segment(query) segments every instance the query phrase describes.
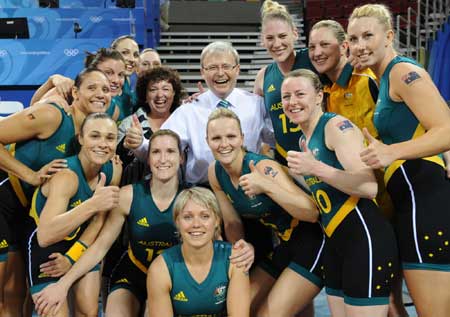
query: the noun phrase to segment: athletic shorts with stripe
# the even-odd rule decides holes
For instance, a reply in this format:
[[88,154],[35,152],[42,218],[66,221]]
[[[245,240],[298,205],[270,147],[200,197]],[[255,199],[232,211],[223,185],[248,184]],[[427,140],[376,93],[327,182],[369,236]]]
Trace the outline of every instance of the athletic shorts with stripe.
[[273,277],[277,279],[284,269],[288,267],[320,288],[323,286],[323,274],[322,255],[325,241],[325,237],[319,224],[317,223],[300,222],[294,229],[288,242],[283,241],[277,246],[272,254],[260,263],[258,265],[265,271]]
[[392,226],[384,217],[373,201],[366,199],[360,199],[355,209],[350,212],[333,233],[331,237],[326,238],[325,248],[323,257],[326,291],[328,295],[343,297],[346,304],[357,306],[378,305],[387,305],[389,301],[389,295],[393,278],[398,274],[398,254],[394,232]]
[[[0,171],[0,262],[7,260],[7,253],[18,248],[19,242],[24,240],[20,233],[24,232],[28,217],[26,216],[27,210],[22,205],[16,195],[9,181],[8,176],[4,171]],[[10,229],[14,228],[14,230]]]
[[387,187],[394,204],[395,209],[394,224],[398,241],[403,269],[412,269],[450,271],[450,181],[447,177],[444,169],[440,165],[423,159],[405,161],[394,173],[389,180]]
[[[60,277],[52,277],[40,272],[40,265],[50,260],[49,257],[52,253],[60,253],[64,255],[71,247],[76,240],[82,235],[81,230],[70,240],[63,240],[44,248],[39,246],[37,239],[37,229],[30,234],[28,245],[28,255],[27,259],[28,273],[31,294],[38,292],[50,284],[58,281]],[[100,267],[101,266],[97,265],[89,272],[99,271]]]

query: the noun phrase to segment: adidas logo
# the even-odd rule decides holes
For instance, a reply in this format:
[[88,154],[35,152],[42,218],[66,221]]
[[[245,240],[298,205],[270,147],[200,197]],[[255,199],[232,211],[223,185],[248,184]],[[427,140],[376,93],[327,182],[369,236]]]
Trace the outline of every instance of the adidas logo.
[[148,227],[150,226],[148,222],[146,217],[145,217],[141,218],[141,219],[137,221],[137,224],[141,226]]
[[272,83],[267,90],[268,93],[275,91],[276,89]]
[[130,284],[130,283],[127,278],[123,278],[115,282],[115,284],[122,283]]
[[46,278],[50,276],[45,273],[40,273],[38,276],[38,278]]
[[174,300],[178,301],[187,302],[188,300],[185,295],[183,291],[180,291],[180,292],[176,294],[173,298]]
[[4,238],[0,243],[0,249],[4,248],[8,248],[8,244],[6,240]]
[[57,146],[56,147],[56,148],[59,152],[64,153],[65,153],[66,149],[65,150],[66,145],[65,144],[61,144]]
[[82,202],[80,199],[76,201],[71,204],[70,203],[70,207],[74,208],[82,203]]

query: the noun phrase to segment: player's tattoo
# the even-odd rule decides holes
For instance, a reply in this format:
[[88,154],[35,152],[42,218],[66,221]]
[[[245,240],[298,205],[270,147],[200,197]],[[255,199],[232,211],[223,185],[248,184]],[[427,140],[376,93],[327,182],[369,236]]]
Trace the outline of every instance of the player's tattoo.
[[267,166],[264,169],[264,174],[267,175],[274,177],[279,173],[272,168],[273,167]]
[[402,76],[401,78],[404,83],[408,85],[410,85],[418,79],[422,78],[421,77],[416,71],[412,71],[407,74]]
[[337,123],[337,127],[338,127],[340,131],[344,132],[350,129],[353,129],[353,125],[350,121],[346,119],[347,120],[343,120]]

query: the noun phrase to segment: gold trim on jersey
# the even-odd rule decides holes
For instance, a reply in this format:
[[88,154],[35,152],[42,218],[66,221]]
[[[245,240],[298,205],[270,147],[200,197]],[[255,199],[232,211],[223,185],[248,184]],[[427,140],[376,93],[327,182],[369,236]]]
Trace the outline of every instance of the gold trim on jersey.
[[[394,173],[406,160],[396,160],[386,169],[384,177],[384,181],[386,185],[387,185],[390,179]],[[445,168],[445,164],[443,160],[440,156],[436,155],[434,156],[421,158],[421,159],[436,163],[437,164],[444,168]]]
[[[384,177],[384,181],[386,186],[393,174],[406,160],[395,160],[391,165],[386,168]],[[445,168],[445,164],[443,160],[440,156],[436,155],[428,157],[421,158],[421,159],[433,162]],[[412,137],[412,139],[418,138],[419,137],[423,135],[426,131],[419,123]]]
[[[32,197],[31,205],[29,213],[29,216],[34,219],[36,226],[36,228],[39,224],[39,216],[37,210],[36,205],[38,194],[41,188],[40,186],[35,189],[35,190]],[[77,237],[77,235],[81,229],[80,225],[79,227],[70,234],[65,237],[64,240],[69,241],[70,241]]]
[[350,196],[345,202],[339,209],[331,220],[325,228],[324,226],[324,230],[328,237],[330,237],[338,226],[353,209],[354,209],[358,202],[360,198],[355,196]]
[[40,225],[39,224],[39,217],[36,208],[36,202],[39,190],[40,190],[40,187],[37,187],[34,192],[32,198],[31,205],[29,213],[29,216],[34,219],[36,226]]
[[280,155],[284,158],[288,157],[287,156],[287,152],[282,146],[277,143],[275,144],[275,148]]
[[133,253],[131,246],[130,244],[128,247],[128,252],[127,252],[132,263],[136,265],[143,273],[147,274],[147,270],[148,270],[145,265],[144,265],[137,259]]
[[[29,203],[28,199],[27,199],[19,180],[18,177],[10,173],[8,173],[10,183],[16,195],[23,207],[25,207],[29,205]],[[14,143],[9,145],[9,150],[10,154],[14,157],[15,157],[15,148],[16,144]]]

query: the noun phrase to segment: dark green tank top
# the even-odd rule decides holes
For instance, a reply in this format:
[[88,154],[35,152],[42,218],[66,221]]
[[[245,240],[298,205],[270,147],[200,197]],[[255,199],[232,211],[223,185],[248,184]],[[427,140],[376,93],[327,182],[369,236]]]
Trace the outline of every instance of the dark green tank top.
[[[294,218],[268,196],[264,194],[257,195],[253,198],[249,198],[244,192],[240,186],[236,190],[229,176],[220,163],[216,161],[215,166],[216,177],[222,189],[227,196],[237,213],[244,218],[254,218],[258,219],[265,225],[275,229],[275,232],[285,241],[289,240],[291,234],[293,229],[299,222]],[[269,159],[268,157],[250,152],[246,152],[243,160],[242,175],[250,173],[249,163],[253,159],[255,166],[260,160]]]
[[[61,113],[62,118],[59,127],[51,136],[46,139],[32,139],[8,145],[9,152],[19,161],[33,170],[37,171],[45,165],[54,160],[77,154],[75,144],[76,140],[75,135],[75,130],[72,116],[66,112],[56,104],[50,103],[54,107],[58,109]],[[34,188],[29,184],[18,179],[15,175],[9,174],[10,181],[19,199],[24,206],[28,206],[29,200],[33,194]]]
[[[67,211],[71,210],[93,196],[93,192],[89,186],[85,177],[83,169],[79,160],[78,156],[72,156],[67,158],[68,168],[74,172],[75,172],[78,178],[78,188],[76,194],[70,198],[67,208]],[[47,200],[47,197],[44,196],[41,191],[41,187],[36,187],[32,200],[30,211],[30,215],[34,220],[36,227],[39,223],[39,218]],[[82,233],[87,226],[88,222],[84,223],[64,239],[69,241],[80,237]]]
[[398,143],[412,139],[416,133],[424,134],[417,131],[420,129],[424,131],[418,120],[408,106],[403,102],[397,102],[392,100],[389,95],[389,77],[392,67],[398,63],[409,63],[420,66],[418,63],[411,59],[401,56],[397,56],[389,63],[381,78],[380,83],[379,98],[378,98],[374,115],[374,123],[379,133],[381,140],[386,144]]
[[173,203],[176,197],[174,199],[166,210],[160,211],[153,200],[150,190],[149,181],[142,181],[132,185],[133,189],[133,199],[130,212],[127,219],[129,232],[129,244],[128,253],[132,262],[142,271],[146,273],[153,259],[164,250],[178,243],[176,232],[177,230],[173,222]]
[[[11,144],[7,146],[10,153],[19,161],[33,170],[37,171],[47,164],[56,159],[61,159],[78,154],[80,147],[75,132],[74,122],[71,114],[66,113],[63,109],[54,103],[49,103],[61,112],[62,117],[61,122],[57,130],[47,139],[33,139]],[[34,192],[35,187],[17,178],[17,177],[9,173],[9,180],[17,196],[24,207],[29,207],[29,202]],[[110,184],[113,174],[113,167],[111,161],[102,166],[102,171],[106,176],[106,184]]]
[[[122,88],[122,94],[114,97],[113,98],[115,104],[114,108],[116,106],[120,108],[120,114],[118,120],[118,125],[126,117],[132,114],[134,106],[137,104],[137,96],[132,90],[128,80],[125,80],[124,84]],[[112,117],[113,112],[114,114],[114,109],[108,112]]]
[[[381,78],[379,94],[374,114],[374,122],[375,126],[378,131],[380,139],[386,144],[392,144],[406,141],[422,136],[426,131],[409,107],[403,102],[397,102],[392,100],[389,95],[389,86],[390,88],[389,76],[392,69],[397,63],[410,63],[420,67],[422,66],[410,58],[400,56],[396,56],[388,65]],[[397,160],[386,168],[385,177],[385,183],[387,183],[394,172],[403,164],[404,160]],[[440,155],[428,157],[422,159],[434,162],[444,167],[445,165]],[[410,74],[409,76],[414,76]]]
[[229,257],[231,254],[232,247],[230,243],[222,241],[214,241],[213,249],[214,253],[210,270],[205,280],[198,284],[191,275],[185,263],[181,250],[181,245],[176,245],[169,249],[165,250],[162,254],[169,271],[172,283],[172,288],[170,292],[174,316],[179,317],[223,317],[227,316],[226,307],[227,292],[229,281]]
[[[299,151],[298,141],[302,133],[300,127],[289,120],[286,116],[283,111],[281,99],[281,87],[284,77],[275,61],[272,64],[268,65],[265,71],[263,87],[264,100],[266,108],[270,116],[274,131],[276,142],[276,158],[281,164],[286,165],[285,159],[288,151],[291,150]],[[304,68],[316,71],[310,61],[308,54],[308,50],[305,48],[297,51],[294,64],[292,70]]]
[[[343,220],[355,207],[359,200],[359,197],[350,196],[342,192],[314,176],[305,176],[306,182],[310,188],[317,205],[320,211],[320,222],[329,238],[337,227]],[[308,149],[312,152],[316,159],[337,169],[343,169],[336,156],[335,152],[328,149],[325,143],[325,126],[329,120],[337,115],[333,113],[324,113],[319,120],[308,143]],[[303,135],[301,139],[306,139]]]

